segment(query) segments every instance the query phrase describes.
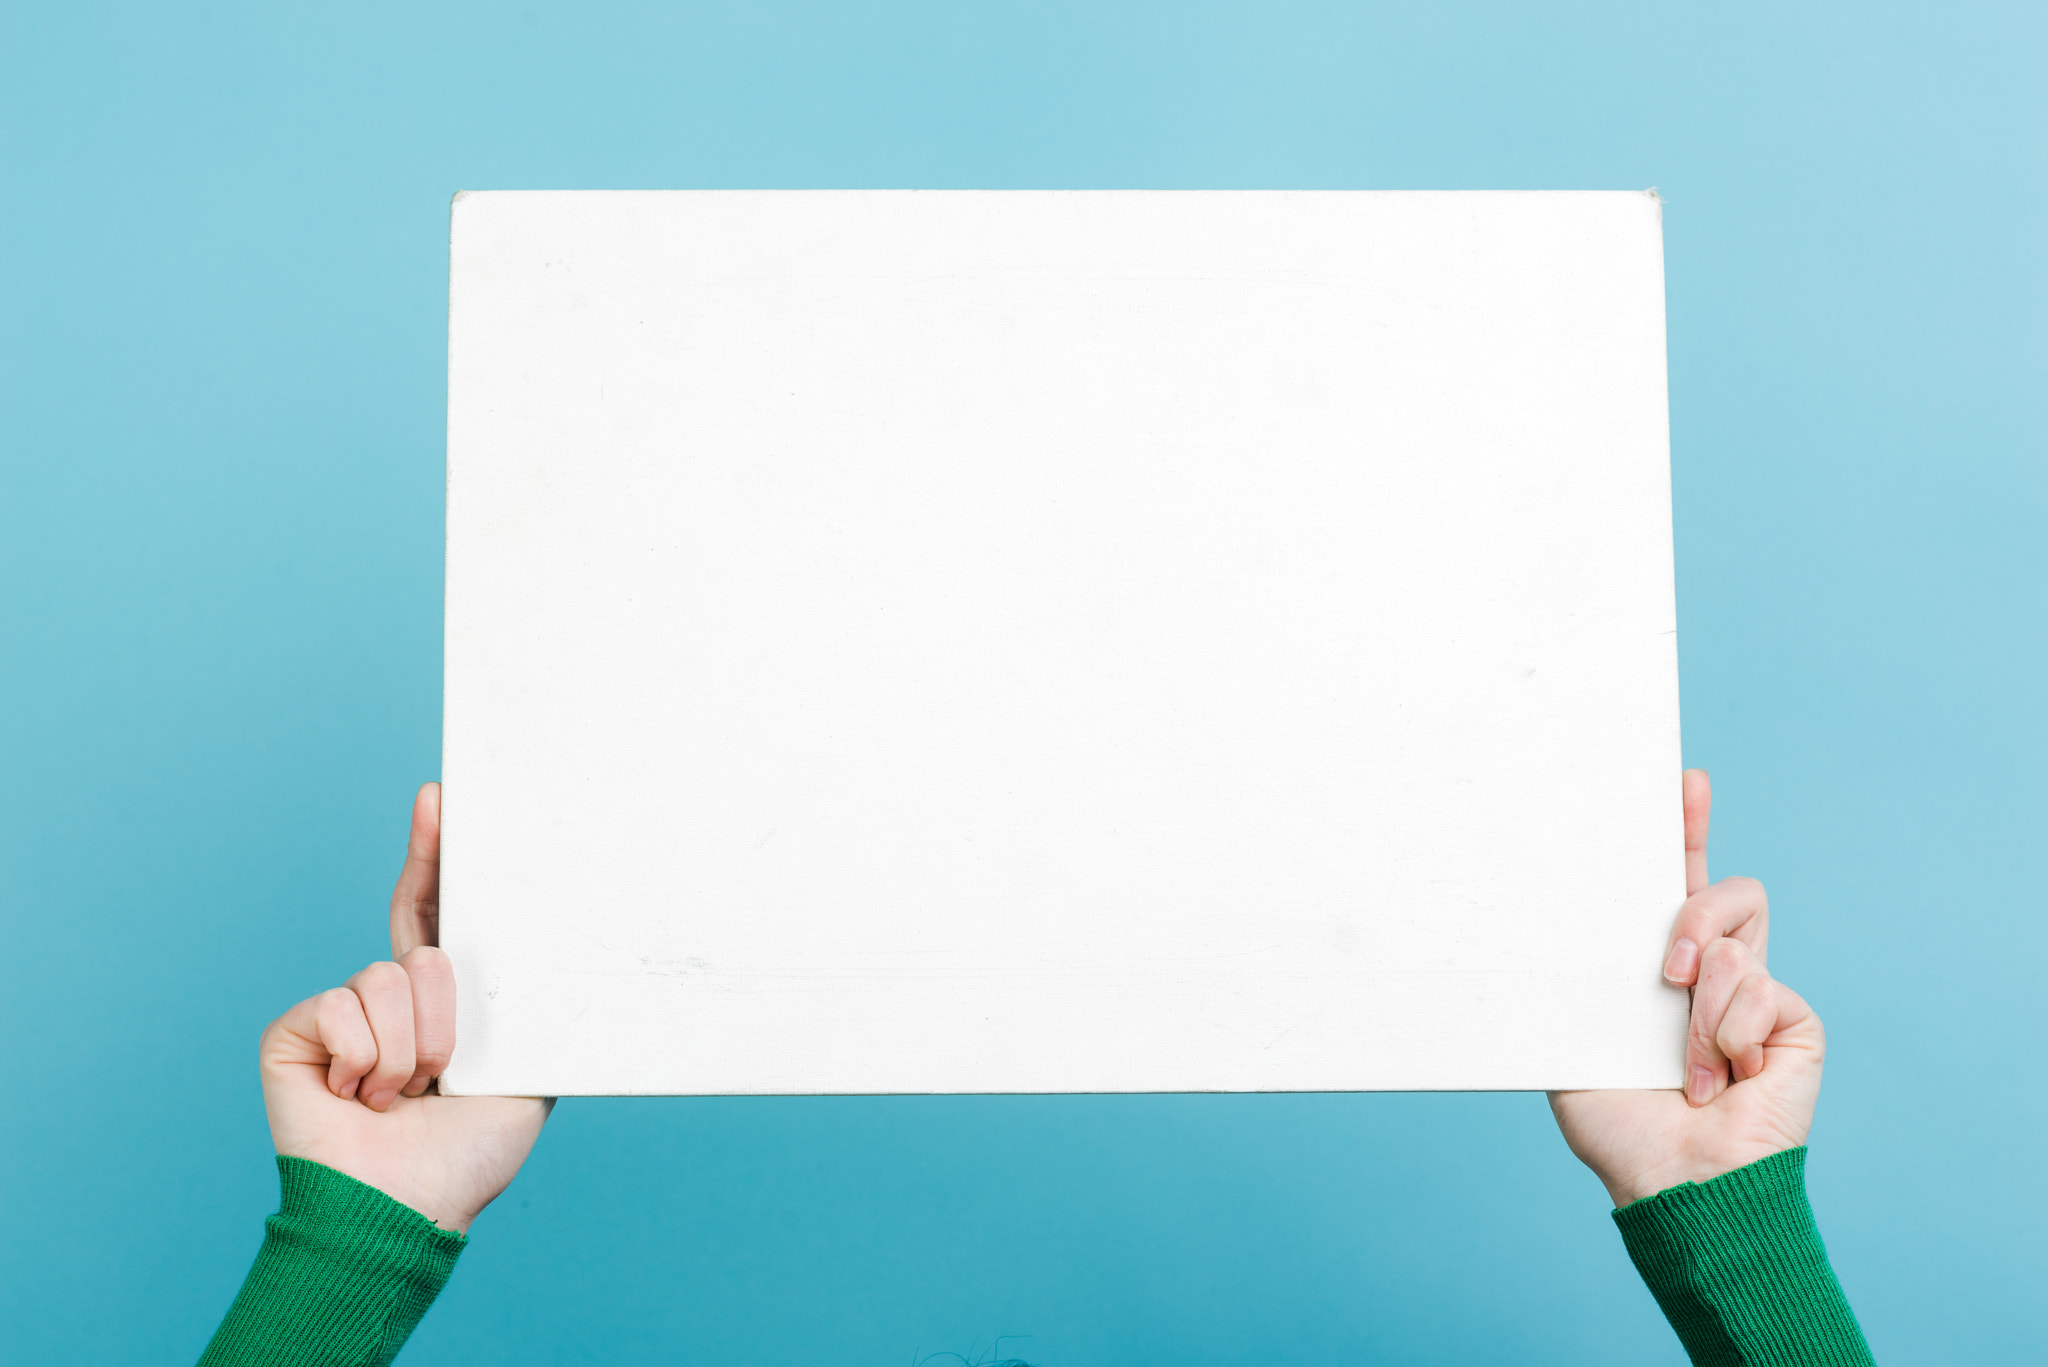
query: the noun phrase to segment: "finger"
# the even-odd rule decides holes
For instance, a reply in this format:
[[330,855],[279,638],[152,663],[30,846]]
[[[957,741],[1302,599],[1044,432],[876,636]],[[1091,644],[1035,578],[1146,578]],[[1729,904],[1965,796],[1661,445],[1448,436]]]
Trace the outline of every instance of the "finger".
[[260,1066],[266,1090],[275,1084],[296,1085],[301,1078],[319,1077],[318,1085],[342,1098],[353,1096],[358,1079],[374,1065],[376,1054],[374,1038],[361,1011],[360,1002],[346,988],[336,988],[297,1004],[266,1027],[259,1047]]
[[1763,1073],[1766,1064],[1765,1044],[1778,1029],[1790,1003],[1797,1003],[1801,1015],[1805,1005],[1791,991],[1759,971],[1741,979],[1719,1025],[1715,1040],[1722,1054],[1730,1060],[1731,1082],[1745,1080]]
[[386,1110],[415,1073],[414,1016],[409,976],[395,962],[383,961],[369,965],[349,980],[347,985],[360,1000],[376,1045],[376,1061],[360,1082],[356,1096],[376,1112]]
[[1675,985],[1691,985],[1697,976],[1703,948],[1724,937],[1741,941],[1761,962],[1767,959],[1769,902],[1762,884],[1751,878],[1733,877],[1710,886],[1688,898],[1677,916],[1667,949],[1663,976]]
[[301,1004],[285,1017],[282,1025],[304,1045],[312,1046],[305,1061],[321,1061],[318,1056],[325,1055],[327,1089],[336,1096],[346,1100],[356,1096],[360,1079],[374,1066],[377,1055],[375,1040],[357,996],[346,988],[333,988]]
[[1686,880],[1686,894],[1690,897],[1708,885],[1707,858],[1707,844],[1711,799],[1711,786],[1709,776],[1705,770],[1693,769],[1684,771],[1681,779]]
[[452,966],[446,954],[434,946],[419,946],[398,962],[410,980],[416,1057],[414,1072],[402,1090],[402,1095],[419,1096],[449,1063],[456,1037],[455,986]]
[[391,904],[390,927],[393,959],[399,959],[420,945],[438,945],[441,787],[432,781],[420,787],[413,806],[407,855],[396,885]]
[[1730,1061],[1720,1043],[1721,1026],[1733,1001],[1747,979],[1760,975],[1767,985],[1769,980],[1760,963],[1744,943],[1727,937],[1710,942],[1702,956],[1699,980],[1693,992],[1687,1042],[1686,1073],[1686,1097],[1693,1106],[1706,1105],[1730,1083]]

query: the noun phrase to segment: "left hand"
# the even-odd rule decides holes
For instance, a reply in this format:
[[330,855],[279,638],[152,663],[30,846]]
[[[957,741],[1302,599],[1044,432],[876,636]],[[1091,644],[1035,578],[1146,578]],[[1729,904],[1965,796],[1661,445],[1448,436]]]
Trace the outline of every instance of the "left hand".
[[444,1227],[465,1233],[475,1216],[509,1184],[534,1143],[553,1102],[539,1098],[443,1097],[428,1091],[455,1047],[455,982],[448,956],[438,948],[440,785],[422,787],[415,802],[407,857],[390,910],[393,959],[369,964],[346,983],[301,1002],[270,1025],[260,1043],[260,1067],[266,1108],[277,1153],[314,1160],[372,1186]]
[[1693,988],[1684,1091],[1612,1090],[1550,1093],[1549,1102],[1570,1149],[1600,1177],[1617,1208],[1683,1182],[1701,1182],[1806,1142],[1820,1087],[1825,1038],[1820,1020],[1797,994],[1771,978],[1766,968],[1768,905],[1762,885],[1744,877],[1708,884],[1705,848],[1712,795],[1707,774],[1693,769],[1682,777],[1688,896],[1667,942],[1664,975],[1670,983]]

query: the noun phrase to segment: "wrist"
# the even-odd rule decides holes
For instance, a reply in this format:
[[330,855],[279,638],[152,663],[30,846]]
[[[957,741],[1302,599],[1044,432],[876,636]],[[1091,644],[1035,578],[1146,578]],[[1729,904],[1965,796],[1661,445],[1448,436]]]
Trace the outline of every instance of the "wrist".
[[[1661,1192],[1688,1182],[1702,1182],[1722,1174],[1718,1172],[1689,1171],[1674,1163],[1622,1175],[1600,1174],[1613,1208],[1620,1210],[1640,1201],[1652,1198]],[[1721,1171],[1732,1171],[1732,1166]]]
[[1779,1153],[1801,1147],[1803,1140],[1778,1143],[1756,1143],[1704,1152],[1681,1152],[1643,1167],[1623,1172],[1599,1174],[1617,1211],[1686,1184],[1704,1184]]

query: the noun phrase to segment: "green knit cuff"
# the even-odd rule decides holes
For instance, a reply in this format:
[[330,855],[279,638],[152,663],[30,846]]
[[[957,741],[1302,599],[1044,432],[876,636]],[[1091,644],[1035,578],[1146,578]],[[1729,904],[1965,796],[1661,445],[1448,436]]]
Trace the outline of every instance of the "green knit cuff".
[[201,1359],[201,1367],[382,1367],[393,1359],[446,1282],[467,1239],[441,1229],[424,1216],[379,1191],[333,1169],[305,1159],[278,1156],[282,1192],[280,1210],[265,1220],[265,1239],[245,1283]]
[[1705,1182],[1680,1184],[1613,1212],[1629,1253],[1696,1367],[1872,1367],[1871,1353],[1828,1261],[1803,1185],[1804,1146],[1778,1153]]

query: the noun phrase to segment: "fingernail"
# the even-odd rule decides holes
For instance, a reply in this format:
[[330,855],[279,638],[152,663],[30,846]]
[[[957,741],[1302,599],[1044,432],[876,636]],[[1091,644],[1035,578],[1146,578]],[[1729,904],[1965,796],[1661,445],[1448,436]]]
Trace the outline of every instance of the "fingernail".
[[402,1090],[402,1094],[409,1097],[415,1097],[424,1093],[427,1084],[430,1080],[427,1076],[419,1075],[412,1078]]
[[1714,1074],[1707,1068],[1695,1065],[1690,1069],[1688,1090],[1690,1099],[1696,1104],[1705,1104],[1712,1099],[1714,1083]]
[[1688,938],[1680,938],[1671,948],[1664,969],[1664,977],[1676,984],[1683,984],[1691,978],[1698,964],[1700,951],[1696,943]]
[[389,1107],[397,1094],[395,1089],[385,1089],[370,1095],[367,1099],[367,1103],[373,1110],[382,1111]]

